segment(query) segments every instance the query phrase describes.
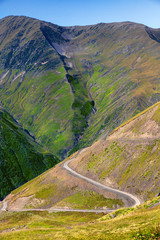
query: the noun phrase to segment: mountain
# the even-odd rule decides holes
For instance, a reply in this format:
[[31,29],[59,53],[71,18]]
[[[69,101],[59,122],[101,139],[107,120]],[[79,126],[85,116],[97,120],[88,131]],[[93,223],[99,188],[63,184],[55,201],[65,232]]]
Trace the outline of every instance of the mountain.
[[138,113],[160,100],[160,72],[159,67],[160,61],[159,54],[160,52],[159,29],[152,29],[140,24],[129,22],[107,24],[103,23],[87,26],[63,27],[35,19],[21,16],[10,16],[0,20],[0,96],[1,94],[0,104],[12,114],[21,124],[25,128],[35,136],[39,143],[45,146],[63,160],[69,152],[71,153],[92,143],[105,133],[107,135],[115,128]]
[[28,131],[23,129],[13,118],[8,112],[3,109],[0,109],[0,199],[2,199],[13,190],[28,181],[40,174],[49,168],[55,165],[58,161],[58,159],[50,153],[45,150],[42,146],[37,143],[34,138],[30,135]]
[[[70,158],[74,159],[69,163],[69,167],[82,175],[99,182],[105,185],[125,191],[137,196],[142,202],[155,197],[160,193],[160,180],[159,176],[160,172],[160,156],[160,102],[159,102],[134,117],[113,131],[109,136],[99,140],[89,147],[82,150],[70,157]],[[94,203],[90,204],[92,208],[106,206],[110,202],[110,206],[117,208],[118,207],[128,205],[121,196],[103,190],[71,174],[63,168],[64,162],[63,161],[51,169],[12,192],[6,199],[9,209],[13,210],[27,208],[54,208],[58,207],[73,208],[79,208],[79,207],[87,209],[91,199],[94,199]],[[98,205],[100,201],[102,205]]]

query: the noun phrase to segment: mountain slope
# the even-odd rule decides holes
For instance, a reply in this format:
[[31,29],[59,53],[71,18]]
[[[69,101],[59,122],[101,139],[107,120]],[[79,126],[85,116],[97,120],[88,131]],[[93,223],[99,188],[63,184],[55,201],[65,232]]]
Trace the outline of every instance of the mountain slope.
[[20,17],[10,16],[0,20],[0,84],[1,104],[12,113],[14,117],[20,121],[23,126],[35,135],[39,142],[46,146],[60,157],[64,158],[69,151],[74,151],[79,148],[91,144],[102,135],[105,130],[106,135],[112,130],[141,111],[160,100],[160,83],[159,78],[160,72],[159,68],[160,60],[159,56],[160,50],[159,37],[159,30],[150,29],[143,25],[129,22],[104,24],[104,23],[91,26],[62,27],[49,23],[26,17]]
[[0,200],[4,197],[14,189],[35,177],[47,169],[55,165],[58,161],[58,159],[41,147],[27,131],[22,129],[22,127],[4,110],[0,108]]
[[[5,109],[8,109],[16,119],[20,121],[23,126],[35,135],[37,140],[38,140],[44,145],[48,146],[51,150],[56,151],[57,155],[63,156],[65,153],[68,146],[73,145],[73,140],[71,126],[71,120],[73,115],[73,111],[71,107],[73,99],[72,92],[70,86],[65,78],[65,71],[57,53],[51,48],[40,30],[40,22],[41,21],[24,17],[15,17],[11,16],[3,19],[0,22],[0,55],[1,59],[0,66],[0,85],[1,103]],[[57,26],[55,26],[56,32],[57,30]],[[62,135],[63,131],[66,134]]]
[[[152,198],[159,194],[160,178],[159,179],[160,169],[159,158],[160,148],[160,123],[159,119],[160,113],[160,103],[158,103],[139,114],[115,130],[107,138],[101,139],[96,142],[90,147],[86,148],[78,153],[72,156],[73,160],[69,163],[69,167],[82,175],[102,183],[110,187],[116,188],[134,194],[143,201]],[[67,207],[71,207],[75,206],[75,199],[81,199],[85,198],[86,194],[84,191],[92,191],[111,199],[113,203],[117,196],[96,187],[72,175],[65,170],[63,166],[64,162],[63,162],[24,185],[12,192],[6,199],[9,209],[34,208]],[[118,202],[120,206],[119,198]]]
[[104,183],[113,184],[119,188],[135,194],[145,200],[155,196],[160,193],[160,182],[159,178],[160,170],[160,155],[159,157],[160,149],[160,103],[158,103],[141,113],[118,128],[113,131],[105,140],[105,138],[98,141],[88,148],[86,152],[69,165],[73,168],[84,175],[88,175],[92,178]]

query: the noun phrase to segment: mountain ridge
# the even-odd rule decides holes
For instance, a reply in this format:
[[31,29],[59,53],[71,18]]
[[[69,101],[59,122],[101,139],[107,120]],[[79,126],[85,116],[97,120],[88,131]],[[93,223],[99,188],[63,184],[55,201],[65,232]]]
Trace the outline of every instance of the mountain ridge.
[[37,140],[60,158],[64,159],[69,152],[73,152],[92,143],[102,135],[105,130],[107,134],[123,122],[149,106],[160,100],[159,87],[159,61],[157,54],[160,48],[159,43],[151,39],[145,29],[144,25],[129,22],[104,24],[102,23],[90,26],[63,27],[35,19],[24,17],[17,17],[13,16],[0,20],[1,29],[0,36],[0,52],[1,56],[0,73],[0,83],[1,105],[10,112],[22,125],[25,128],[35,135]]

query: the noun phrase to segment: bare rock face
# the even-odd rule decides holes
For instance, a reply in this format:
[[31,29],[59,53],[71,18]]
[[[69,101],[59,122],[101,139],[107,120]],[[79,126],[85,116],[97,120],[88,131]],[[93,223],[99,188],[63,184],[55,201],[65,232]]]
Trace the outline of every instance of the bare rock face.
[[159,44],[160,42],[160,29],[154,29],[147,27],[146,26],[146,31],[151,39],[152,39],[158,42]]

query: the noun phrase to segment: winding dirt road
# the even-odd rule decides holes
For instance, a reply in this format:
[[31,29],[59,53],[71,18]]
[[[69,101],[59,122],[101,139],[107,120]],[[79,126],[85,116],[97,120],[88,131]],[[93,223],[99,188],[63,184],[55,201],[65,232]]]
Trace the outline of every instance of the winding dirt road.
[[[78,173],[72,169],[68,166],[70,162],[74,160],[78,154],[79,155],[82,151],[84,151],[87,149],[82,149],[84,150],[81,150],[71,159],[65,162],[64,161],[63,167],[70,173],[76,177],[84,180],[103,190],[116,194],[117,194],[118,197],[124,199],[129,203],[130,203],[130,207],[135,207],[141,204],[140,200],[137,197],[129,193],[116,189],[109,187],[98,182],[82,175]],[[59,212],[92,212],[99,213],[103,212],[108,213],[116,210],[114,209],[73,209],[55,208],[50,208],[46,209],[31,209],[13,210],[17,212],[26,211],[40,211]],[[2,203],[1,211],[7,211],[7,205],[8,205],[7,201],[4,200]]]
[[[73,161],[75,157],[65,162],[63,166],[65,169],[75,176],[88,182],[92,184],[97,187],[107,191],[107,192],[111,192],[116,194],[121,198],[123,198],[132,203],[131,207],[135,207],[139,205],[140,205],[141,202],[140,201],[137,197],[129,193],[116,189],[109,187],[98,182],[82,175],[71,169],[68,165],[71,161]],[[81,152],[80,150],[79,154]]]

